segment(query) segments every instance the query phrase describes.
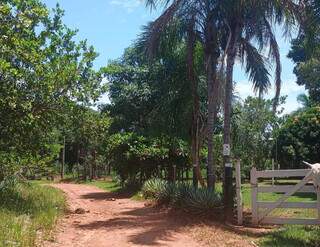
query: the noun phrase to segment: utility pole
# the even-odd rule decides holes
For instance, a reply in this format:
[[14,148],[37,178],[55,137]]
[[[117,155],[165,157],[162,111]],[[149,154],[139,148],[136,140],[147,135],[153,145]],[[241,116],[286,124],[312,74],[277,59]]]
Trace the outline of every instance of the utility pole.
[[233,176],[232,171],[233,167],[231,159],[231,153],[230,146],[228,138],[225,137],[224,143],[223,147],[224,165],[225,165],[224,170],[224,186],[223,190],[224,196],[224,206],[225,220],[230,221],[228,220],[232,220],[233,214],[233,180],[232,182]]
[[63,146],[62,153],[61,168],[61,172],[60,170],[61,174],[61,179],[64,179],[64,175],[65,161],[65,135],[63,138]]

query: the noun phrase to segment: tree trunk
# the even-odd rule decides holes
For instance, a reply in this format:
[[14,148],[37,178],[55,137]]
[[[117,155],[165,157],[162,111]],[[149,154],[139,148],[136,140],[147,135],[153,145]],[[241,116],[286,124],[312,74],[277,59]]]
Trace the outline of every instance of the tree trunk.
[[80,151],[79,144],[77,144],[77,176],[79,180],[80,178]]
[[200,167],[199,156],[200,143],[199,138],[199,121],[200,105],[198,91],[198,82],[195,75],[194,66],[194,54],[195,40],[194,25],[194,21],[191,21],[188,32],[187,62],[188,70],[188,77],[191,83],[193,103],[192,119],[191,134],[191,153],[193,169],[193,186],[196,187],[198,186],[198,181],[200,182],[201,186],[205,186],[205,182],[201,175],[201,171]]
[[223,151],[224,159],[224,165],[225,169],[224,174],[224,200],[225,214],[226,220],[231,220],[233,217],[233,189],[232,172],[231,149],[231,121],[232,103],[233,81],[233,70],[235,61],[236,51],[236,46],[239,29],[237,26],[235,29],[231,30],[231,37],[229,45],[226,50],[227,54],[226,77],[225,97],[224,108],[224,147],[223,145],[224,153]]
[[65,135],[63,138],[63,146],[61,160],[61,172],[60,170],[61,176],[61,180],[65,179],[64,178],[65,164]]
[[92,169],[91,176],[91,180],[93,180],[97,178],[97,174],[96,159],[96,150],[93,150],[92,155],[92,159],[93,157],[92,162]]
[[108,176],[111,176],[111,163],[109,163],[108,166]]
[[215,168],[214,157],[213,148],[214,150],[213,140],[215,117],[217,110],[218,106],[219,82],[216,77],[217,61],[219,56],[215,48],[217,39],[210,24],[206,32],[206,37],[205,62],[207,70],[208,98],[208,109],[207,130],[208,152],[207,162],[208,162],[207,166],[208,188],[215,190]]

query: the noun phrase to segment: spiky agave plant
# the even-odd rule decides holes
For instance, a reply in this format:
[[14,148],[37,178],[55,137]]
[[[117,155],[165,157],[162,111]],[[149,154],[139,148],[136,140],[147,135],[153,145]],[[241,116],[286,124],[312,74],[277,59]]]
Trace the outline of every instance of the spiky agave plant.
[[174,205],[174,203],[177,193],[177,189],[176,184],[172,183],[166,183],[166,184],[163,189],[159,191],[159,192],[156,196],[156,200],[158,203],[159,204],[167,204]]
[[172,192],[171,198],[171,202],[175,207],[179,207],[179,208],[183,207],[183,205],[184,201],[188,194],[191,189],[192,191],[193,187],[192,188],[191,184],[183,183],[177,183],[173,186],[176,187],[170,191]]
[[194,188],[190,188],[186,194],[183,201],[183,208],[187,211],[194,214],[199,215],[206,215],[212,213],[219,207],[222,205],[222,197],[220,193],[218,193],[206,188],[202,188],[198,189]]
[[156,199],[156,201],[159,196],[159,192],[160,193],[166,189],[167,182],[161,179],[155,178],[148,180],[143,184],[142,191],[143,195],[145,198]]

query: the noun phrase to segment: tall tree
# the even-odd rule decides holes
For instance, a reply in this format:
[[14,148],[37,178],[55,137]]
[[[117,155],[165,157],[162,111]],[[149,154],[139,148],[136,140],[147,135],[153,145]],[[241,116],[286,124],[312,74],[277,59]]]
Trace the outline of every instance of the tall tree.
[[303,19],[302,24],[299,32],[298,37],[291,42],[291,49],[288,55],[289,59],[290,57],[296,65],[294,69],[294,72],[297,78],[297,84],[305,86],[305,89],[308,90],[309,97],[308,101],[312,104],[320,104],[320,75],[319,71],[320,67],[320,62],[319,58],[320,54],[320,44],[319,40],[320,30],[319,26],[320,22],[320,5],[318,1],[305,1],[305,6],[303,11],[302,9]]
[[[219,1],[183,1],[179,0],[173,1],[146,0],[147,6],[154,8],[160,5],[164,6],[165,10],[159,18],[149,25],[149,29],[145,36],[148,42],[146,46],[148,51],[152,53],[160,46],[159,40],[164,34],[167,27],[177,21],[184,23],[178,33],[182,33],[181,37],[189,42],[194,42],[194,38],[201,44],[204,52],[204,68],[206,72],[208,104],[207,108],[208,115],[206,128],[203,128],[203,133],[193,135],[193,143],[201,143],[200,136],[207,136],[208,146],[208,187],[214,188],[214,172],[213,143],[213,125],[217,111],[217,106],[219,95],[219,87],[220,83],[216,76],[218,60],[220,55],[219,42],[219,28],[221,21],[219,18]],[[197,104],[195,99],[194,105],[193,117],[194,121],[192,134],[199,132],[199,126],[195,123],[201,121],[197,112]],[[193,151],[193,159],[194,165],[199,172],[199,160],[196,156],[198,152]],[[193,56],[189,56],[188,66],[192,66],[190,60]],[[194,150],[197,149],[196,145],[192,145]],[[194,83],[195,80],[190,79],[190,83]],[[188,47],[192,47],[191,43]],[[196,97],[195,93],[192,97]]]
[[239,56],[242,62],[246,62],[246,71],[249,75],[249,79],[254,83],[254,87],[261,95],[270,87],[269,74],[263,56],[251,43],[254,38],[257,42],[261,51],[265,46],[270,48],[269,59],[276,64],[275,77],[276,95],[274,99],[274,111],[276,111],[280,94],[281,80],[281,68],[279,48],[274,34],[272,30],[273,23],[281,24],[285,20],[287,24],[291,24],[295,16],[295,6],[293,2],[287,1],[280,2],[264,1],[241,1],[236,0],[230,1],[224,5],[224,16],[227,33],[227,41],[224,50],[226,54],[226,79],[224,109],[224,158],[225,170],[224,199],[227,215],[232,216],[232,200],[233,196],[232,189],[232,183],[231,140],[231,119],[232,105],[231,107],[233,84],[233,70],[236,57]]
[[75,102],[89,103],[99,97],[101,77],[93,68],[93,61],[97,55],[93,48],[89,46],[83,41],[78,43],[73,40],[76,32],[66,27],[62,22],[63,12],[58,6],[51,15],[45,5],[37,0],[7,0],[0,3],[0,89],[0,116],[0,144],[0,149],[8,154],[13,153],[23,156],[28,154],[35,156],[46,152],[46,144],[52,133],[59,125],[63,124],[65,115]]

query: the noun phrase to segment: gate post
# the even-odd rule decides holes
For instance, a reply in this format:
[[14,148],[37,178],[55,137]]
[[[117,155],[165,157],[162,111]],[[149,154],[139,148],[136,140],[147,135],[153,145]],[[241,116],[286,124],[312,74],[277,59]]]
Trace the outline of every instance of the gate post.
[[241,184],[241,176],[240,163],[240,159],[238,159],[236,163],[236,185],[237,203],[237,213],[238,225],[242,225],[243,223],[243,208],[242,201]]
[[257,225],[258,223],[258,215],[257,196],[258,192],[257,175],[256,173],[257,171],[255,167],[254,166],[251,170],[250,175],[251,193],[251,197],[252,215],[252,223],[253,225]]
[[316,185],[317,199],[317,208],[318,220],[318,224],[320,224],[320,186],[318,185]]

